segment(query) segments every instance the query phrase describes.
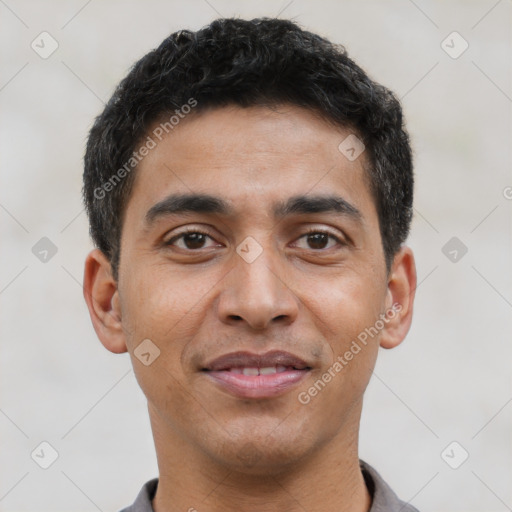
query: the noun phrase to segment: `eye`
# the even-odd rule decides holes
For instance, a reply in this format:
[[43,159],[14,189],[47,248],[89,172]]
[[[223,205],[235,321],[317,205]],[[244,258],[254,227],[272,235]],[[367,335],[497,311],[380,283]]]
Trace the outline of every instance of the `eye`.
[[[218,245],[209,234],[195,230],[189,230],[174,236],[164,243],[167,246],[174,246],[186,250],[196,250],[211,247],[218,246]],[[211,245],[205,245],[209,239],[212,243]]]
[[316,229],[317,230],[312,230],[305,234],[300,237],[298,241],[304,240],[307,245],[306,247],[298,247],[305,249],[322,250],[329,249],[338,245],[342,246],[346,245],[341,239],[331,233],[330,232]]

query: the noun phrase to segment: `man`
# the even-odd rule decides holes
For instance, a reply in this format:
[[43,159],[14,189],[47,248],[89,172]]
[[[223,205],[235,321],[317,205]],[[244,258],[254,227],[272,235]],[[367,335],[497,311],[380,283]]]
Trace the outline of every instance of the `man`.
[[379,346],[392,349],[405,338],[411,323],[416,277],[413,254],[405,244],[411,219],[413,188],[411,152],[399,104],[391,92],[370,80],[341,48],[289,21],[276,19],[220,19],[197,32],[179,31],[140,60],[121,83],[90,132],[85,159],[84,196],[96,249],[88,255],[85,266],[84,293],[95,330],[104,347],[115,353],[129,352],[137,379],[147,399],[159,468],[159,479],[148,481],[128,511],[305,511],[312,512],[415,511],[413,507],[400,501],[372,466],[358,459],[358,434],[363,395],[373,370]]

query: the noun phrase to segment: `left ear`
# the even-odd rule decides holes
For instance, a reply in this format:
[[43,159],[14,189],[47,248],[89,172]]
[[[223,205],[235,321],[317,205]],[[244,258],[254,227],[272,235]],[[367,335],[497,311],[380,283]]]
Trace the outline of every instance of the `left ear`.
[[402,246],[395,256],[393,262],[388,278],[388,287],[386,301],[386,315],[385,328],[381,331],[380,346],[387,349],[393,348],[397,346],[402,342],[409,330],[412,320],[414,298],[417,284],[417,279],[415,262],[412,250],[408,247]]

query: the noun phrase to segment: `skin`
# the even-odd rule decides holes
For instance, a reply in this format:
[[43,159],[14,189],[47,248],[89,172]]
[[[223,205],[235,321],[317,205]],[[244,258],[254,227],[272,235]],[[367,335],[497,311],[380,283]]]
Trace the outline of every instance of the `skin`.
[[[404,245],[395,256],[389,274],[386,269],[376,209],[367,182],[365,153],[351,163],[337,148],[351,130],[333,127],[307,109],[282,104],[278,109],[225,107],[188,116],[141,161],[124,215],[118,283],[113,279],[108,259],[97,249],[88,254],[85,266],[84,293],[95,330],[104,347],[115,353],[129,352],[138,382],[146,395],[161,477],[153,504],[155,512],[196,509],[200,512],[233,510],[256,511],[368,511],[372,502],[358,464],[358,435],[363,395],[374,367],[379,346],[392,349],[404,339],[411,325],[416,277],[413,251]],[[201,365],[221,355],[240,350],[261,354],[269,350],[287,350],[308,361],[313,367],[304,381],[281,395],[264,399],[243,399],[226,392],[200,371]],[[148,227],[144,219],[149,209],[169,195],[179,193],[207,193],[226,200],[233,209],[233,214],[185,213],[162,216]],[[350,346],[360,333],[371,326],[396,302],[402,308],[306,406],[297,399],[299,392],[308,390]],[[334,212],[295,214],[275,219],[273,205],[299,195],[334,195],[341,197],[360,211],[360,220]],[[160,355],[147,367],[133,354],[137,346],[148,337],[160,349]],[[250,264],[240,257],[235,248],[249,235],[261,245],[262,253]],[[166,246],[167,242],[186,228],[208,234],[199,247],[183,237]],[[336,238],[322,238],[325,248],[306,236],[308,228],[326,230]]]

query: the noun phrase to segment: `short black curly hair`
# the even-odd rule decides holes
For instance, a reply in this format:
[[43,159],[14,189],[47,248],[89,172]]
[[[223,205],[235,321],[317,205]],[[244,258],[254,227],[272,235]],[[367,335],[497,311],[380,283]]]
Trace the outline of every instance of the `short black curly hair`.
[[[118,86],[102,113],[97,117],[89,135],[84,161],[83,196],[90,223],[90,233],[95,244],[110,260],[114,277],[118,276],[121,235],[124,211],[132,188],[136,167],[134,152],[148,134],[149,127],[162,118],[179,112],[194,99],[196,112],[215,107],[237,105],[242,107],[289,104],[313,110],[334,125],[352,129],[365,145],[368,165],[366,171],[377,210],[386,264],[388,272],[394,256],[408,236],[412,214],[413,186],[412,153],[399,102],[391,91],[370,79],[364,71],[349,58],[344,48],[301,28],[294,22],[282,19],[260,18],[252,20],[218,19],[196,32],[184,30],[173,33],[156,48],[138,61]],[[128,161],[135,171],[126,166]]]

